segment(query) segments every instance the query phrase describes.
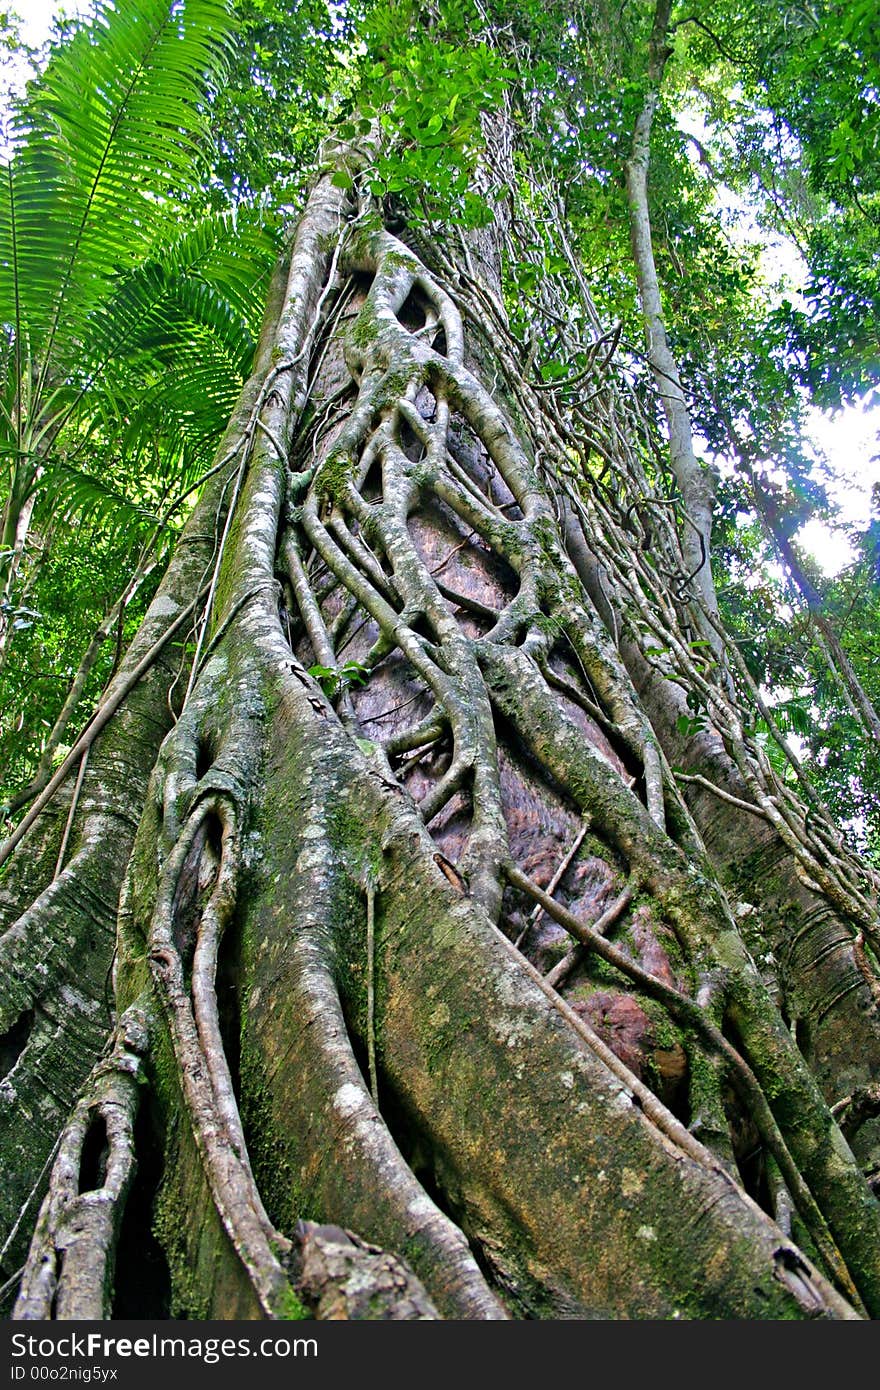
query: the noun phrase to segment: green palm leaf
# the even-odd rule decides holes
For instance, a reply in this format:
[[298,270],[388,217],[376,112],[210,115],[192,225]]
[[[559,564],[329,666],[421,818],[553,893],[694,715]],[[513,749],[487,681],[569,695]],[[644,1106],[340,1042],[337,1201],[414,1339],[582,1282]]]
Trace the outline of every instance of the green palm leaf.
[[206,131],[205,86],[219,75],[233,30],[225,0],[120,0],[115,11],[99,4],[94,22],[56,52],[14,119],[13,152],[0,186],[0,316],[21,343],[26,338],[38,367],[39,387],[67,372],[85,335],[88,317],[107,296],[118,276],[138,264],[180,215],[176,191],[191,186],[200,169],[201,147]]
[[[55,399],[62,426],[60,446],[42,455],[42,491],[51,499],[51,510],[72,520],[99,520],[109,534],[154,516],[151,506],[160,498],[178,495],[198,478],[228,419],[242,382],[250,369],[256,339],[258,307],[276,251],[276,239],[260,214],[247,210],[236,215],[213,213],[154,252],[153,257],[120,280],[114,294],[89,316],[77,371]],[[95,475],[95,455],[110,448],[119,462],[115,482]]]
[[170,349],[178,344],[185,325],[200,326],[218,335],[243,362],[252,353],[258,324],[258,307],[265,293],[265,281],[275,257],[276,243],[272,232],[258,214],[247,212],[238,215],[213,213],[162,247],[154,248],[149,259],[119,281],[115,291],[91,314],[80,360],[93,376],[118,358],[145,352],[155,353],[167,366]]
[[[187,363],[196,350],[214,357],[219,351],[228,380],[224,384],[223,401],[230,401],[250,368],[258,326],[258,306],[265,293],[265,281],[276,254],[276,239],[261,215],[247,211],[238,215],[213,213],[151,254],[151,258],[119,281],[112,295],[90,314],[79,353],[76,391],[72,393],[65,420],[74,417],[79,424],[97,411],[107,417],[109,397],[118,395],[117,416],[129,418],[137,411],[140,394],[161,376],[174,387],[188,376]],[[210,424],[211,437],[224,425],[222,418]]]
[[74,469],[62,462],[56,466],[53,482],[52,508],[55,515],[63,517],[69,523],[100,525],[103,536],[109,544],[116,544],[122,537],[130,544],[136,536],[144,536],[155,526],[159,518],[159,508],[134,499],[110,479]]
[[[180,474],[197,476],[201,459],[222,427],[240,378],[249,368],[256,330],[254,306],[264,297],[262,281],[273,255],[271,232],[254,216],[214,216],[181,234],[180,225],[191,221],[185,202],[204,177],[210,88],[222,77],[235,32],[227,0],[97,0],[94,18],[57,49],[14,113],[10,155],[0,171],[0,492],[5,492],[0,588],[13,584],[17,560],[11,546],[36,492],[35,517],[99,515],[107,526],[115,496],[123,519],[177,486]],[[130,479],[120,473],[111,489],[94,482],[96,450],[130,465]],[[175,386],[164,394],[158,384],[163,376]]]

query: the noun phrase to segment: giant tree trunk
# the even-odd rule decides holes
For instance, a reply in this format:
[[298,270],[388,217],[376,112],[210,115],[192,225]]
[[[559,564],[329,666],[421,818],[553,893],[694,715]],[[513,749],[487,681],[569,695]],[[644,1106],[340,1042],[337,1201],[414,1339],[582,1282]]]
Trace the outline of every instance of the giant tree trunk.
[[[7,872],[6,1151],[9,1187],[4,1259],[19,1318],[141,1315],[555,1317],[849,1317],[880,1312],[880,1207],[755,964],[662,748],[663,719],[638,697],[614,631],[568,556],[559,525],[566,504],[536,457],[544,441],[515,391],[498,389],[512,357],[491,287],[395,237],[324,175],[309,200],[266,323],[260,357],[212,480],[120,681],[157,655],[92,745],[78,792],[68,779],[22,839]],[[133,1304],[127,1261],[137,1245],[152,1274],[148,1296]],[[205,611],[188,673],[180,614]]]

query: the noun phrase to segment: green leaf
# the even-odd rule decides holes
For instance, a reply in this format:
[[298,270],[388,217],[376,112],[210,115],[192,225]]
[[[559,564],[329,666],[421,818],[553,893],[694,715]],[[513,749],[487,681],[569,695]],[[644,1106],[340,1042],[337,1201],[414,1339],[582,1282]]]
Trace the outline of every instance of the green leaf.
[[348,660],[341,666],[339,674],[347,685],[361,685],[366,683],[371,673],[369,668],[353,660]]

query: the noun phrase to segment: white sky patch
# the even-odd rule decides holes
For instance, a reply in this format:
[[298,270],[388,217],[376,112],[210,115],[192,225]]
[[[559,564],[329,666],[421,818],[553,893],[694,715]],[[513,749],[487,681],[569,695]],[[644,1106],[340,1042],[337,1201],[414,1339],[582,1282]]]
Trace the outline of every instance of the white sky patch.
[[[839,524],[835,526],[816,516],[799,529],[794,539],[813,556],[825,574],[832,578],[854,560],[854,551],[842,527],[866,528],[870,522],[872,489],[880,486],[880,408],[866,409],[862,402],[831,412],[812,407],[808,413],[808,438],[827,461],[829,474],[819,473],[837,513]],[[798,248],[786,236],[766,231],[758,225],[756,206],[724,186],[716,189],[716,207],[732,243],[761,244],[760,271],[772,298],[784,296],[798,308],[806,307],[802,295],[808,271]],[[678,124],[683,133],[707,145],[713,137],[698,109],[692,108],[678,115]],[[695,164],[699,162],[695,147],[691,152]]]
[[[880,411],[856,405],[833,414],[814,409],[810,413],[810,434],[827,458],[834,477],[828,489],[835,504],[841,525],[864,530],[871,520],[872,489],[880,489]],[[812,554],[827,575],[834,576],[855,559],[855,553],[844,531],[816,516],[797,532],[796,541]]]
[[94,8],[85,0],[63,0],[63,4],[57,0],[15,0],[10,8],[22,21],[21,29],[22,37],[29,44],[37,46],[49,38],[55,17],[63,15],[69,18],[87,14]]
[[[8,7],[9,12],[19,20],[18,31],[23,42],[30,47],[39,48],[50,38],[56,17],[72,18],[91,13],[94,7],[88,0],[14,0]],[[13,54],[4,58],[2,73],[0,77],[0,116],[4,115],[12,98],[23,96],[27,79],[33,75],[30,66]]]

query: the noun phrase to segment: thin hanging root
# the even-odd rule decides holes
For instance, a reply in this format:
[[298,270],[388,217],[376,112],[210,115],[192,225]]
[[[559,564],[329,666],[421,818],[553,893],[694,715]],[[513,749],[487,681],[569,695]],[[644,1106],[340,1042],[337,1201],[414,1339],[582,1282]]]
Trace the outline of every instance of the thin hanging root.
[[415,725],[409,727],[391,736],[383,745],[386,756],[391,760],[405,753],[431,746],[440,740],[446,732],[444,719],[441,708],[435,704],[427,715]]
[[70,835],[77,809],[84,779],[90,750],[87,745],[81,757],[70,805],[58,854],[53,875],[53,881],[59,877],[62,871]]
[[540,989],[556,1012],[561,1015],[580,1039],[624,1086],[659,1133],[682,1153],[732,1184],[733,1180],[711,1152],[699,1142],[663,1104],[659,1099],[617,1056],[582,1017],[573,1010],[540,973],[517,949],[498,928],[493,928],[493,933],[504,946],[506,952]]
[[[546,889],[547,894],[551,896],[556,890],[570,865],[576,856],[589,828],[589,818],[585,818],[575,839],[555,871]],[[544,914],[544,910],[538,903],[533,910],[526,925],[515,942],[516,946],[520,947],[529,929],[536,925]]]
[[[403,1262],[341,1230],[300,1223],[292,1241],[273,1226],[262,1203],[250,1165],[243,1128],[222,1041],[215,988],[219,942],[235,907],[238,860],[236,812],[225,796],[209,796],[194,811],[169,860],[150,935],[150,962],[168,1020],[186,1103],[212,1195],[225,1229],[249,1276],[265,1315],[277,1318],[282,1312],[292,1280],[317,1317],[359,1317],[432,1318],[438,1316],[420,1283]],[[199,924],[191,978],[192,1009],[184,991],[182,963],[173,943],[173,916],[170,911],[181,869],[210,815],[218,816],[222,829],[219,869]],[[371,1075],[375,1094],[375,1054],[373,1050]]]
[[82,759],[99,734],[106,726],[124,699],[134,688],[154,663],[167,643],[180,631],[197,608],[203,596],[201,591],[174,619],[154,643],[138,664],[112,687],[67,755],[26,815],[6,840],[0,846],[0,867],[8,859],[78,761]]
[[369,1079],[371,1096],[375,1105],[379,1106],[376,1060],[375,1027],[375,903],[376,889],[373,881],[369,880],[366,886],[367,908],[366,937],[367,959],[367,1042]]
[[832,1112],[846,1137],[851,1138],[867,1120],[880,1114],[880,1083],[857,1088],[850,1094],[835,1103],[832,1107]]
[[13,1316],[14,1320],[73,1320],[109,1318],[114,1258],[125,1202],[135,1168],[134,1124],[139,1102],[139,1078],[148,1043],[148,1015],[140,1000],[123,1015],[116,1029],[110,1054],[94,1071],[63,1132],[45,1198],[38,1217]]
[[[238,861],[236,820],[230,801],[219,797],[216,808],[222,827],[220,864],[209,901],[202,912],[192,964],[191,989],[194,1016],[217,1107],[228,1142],[245,1170],[251,1173],[245,1139],[231,1076],[226,1058],[220,1026],[215,985],[220,941],[235,908]],[[264,1230],[270,1242],[277,1236],[267,1217]]]
[[710,792],[724,802],[766,821],[771,820],[766,811],[759,806],[732,795],[701,775],[688,775],[681,772],[675,772],[675,779],[681,783],[697,785]]
[[431,754],[436,752],[436,745],[439,741],[439,737],[429,743],[423,744],[400,762],[397,771],[398,780],[402,782],[411,770]]
[[26,1266],[21,1266],[6,1280],[0,1289],[0,1310],[4,1305],[6,1300],[12,1292],[18,1288]]
[[[875,1007],[880,1009],[880,979],[875,968],[871,965],[865,947],[865,928],[860,928],[852,943],[852,952],[855,965],[868,987]],[[875,931],[872,935],[872,944],[876,951],[877,943],[877,935]]]
[[831,1277],[859,1311],[866,1312],[848,1269],[836,1245],[823,1215],[790,1152],[757,1079],[747,1063],[709,1019],[695,1001],[639,967],[620,950],[552,899],[512,863],[506,873],[511,884],[530,896],[583,946],[590,948],[634,982],[650,997],[663,1004],[676,1021],[694,1029],[703,1042],[725,1060],[732,1081],[751,1114],[763,1142],[776,1161],[799,1214],[807,1227]]
[[[632,902],[634,890],[628,885],[624,890],[594,922],[590,929],[595,936],[602,936],[617,922]],[[585,947],[579,942],[543,977],[546,983],[557,989],[577,962],[585,953]],[[553,885],[548,885],[548,893],[553,891]],[[546,910],[538,904],[541,913]]]

